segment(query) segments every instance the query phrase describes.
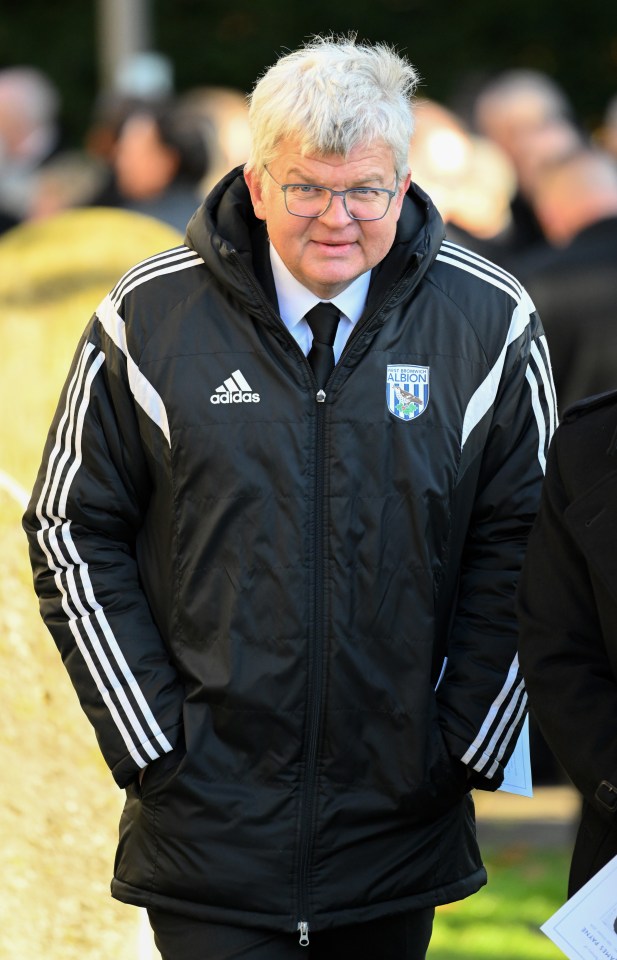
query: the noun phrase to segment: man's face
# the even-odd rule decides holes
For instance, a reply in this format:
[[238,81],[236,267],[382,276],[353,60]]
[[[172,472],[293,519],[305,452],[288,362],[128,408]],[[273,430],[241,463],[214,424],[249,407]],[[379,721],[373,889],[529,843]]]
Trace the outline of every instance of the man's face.
[[384,219],[373,221],[359,221],[351,219],[346,212],[341,197],[335,197],[326,213],[316,219],[305,219],[288,213],[283,192],[278,184],[301,183],[329,187],[335,190],[368,186],[394,189],[396,180],[394,161],[391,149],[379,140],[368,147],[358,146],[345,158],[335,155],[301,155],[296,140],[288,138],[281,142],[277,156],[267,167],[276,182],[266,175],[260,180],[255,171],[247,171],[245,175],[256,216],[266,221],[270,240],[285,264],[295,278],[322,299],[329,299],[342,291],[356,278],[379,263],[386,255],[392,246],[404,196],[410,181],[410,175],[399,186]]

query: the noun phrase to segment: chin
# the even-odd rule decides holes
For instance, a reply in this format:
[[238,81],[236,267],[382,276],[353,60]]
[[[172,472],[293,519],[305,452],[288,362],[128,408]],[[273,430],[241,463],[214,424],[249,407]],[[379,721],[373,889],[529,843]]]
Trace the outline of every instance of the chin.
[[341,270],[327,270],[317,271],[306,278],[306,285],[310,287],[316,286],[337,288],[332,295],[349,285],[355,279],[359,276],[362,270],[355,270],[351,269]]

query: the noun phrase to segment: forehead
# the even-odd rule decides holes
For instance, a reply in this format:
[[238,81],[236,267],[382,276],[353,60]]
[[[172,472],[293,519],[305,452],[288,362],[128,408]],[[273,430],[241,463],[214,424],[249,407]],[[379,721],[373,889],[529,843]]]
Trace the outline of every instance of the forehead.
[[291,177],[308,179],[326,184],[333,180],[378,179],[390,183],[394,177],[395,167],[392,149],[381,140],[355,146],[346,156],[313,152],[303,153],[298,140],[293,138],[285,138],[279,144],[274,162],[279,180],[282,175],[288,182]]

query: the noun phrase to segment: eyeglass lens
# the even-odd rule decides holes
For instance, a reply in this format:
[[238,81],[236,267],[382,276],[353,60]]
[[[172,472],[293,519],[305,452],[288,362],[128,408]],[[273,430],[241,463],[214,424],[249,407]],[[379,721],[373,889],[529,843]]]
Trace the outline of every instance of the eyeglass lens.
[[[318,186],[290,184],[285,187],[285,198],[288,211],[293,214],[306,217],[319,217],[325,212],[333,198],[329,190]],[[354,219],[364,220],[379,219],[385,215],[389,206],[391,197],[389,192],[384,190],[365,188],[346,191],[343,198],[347,214]]]

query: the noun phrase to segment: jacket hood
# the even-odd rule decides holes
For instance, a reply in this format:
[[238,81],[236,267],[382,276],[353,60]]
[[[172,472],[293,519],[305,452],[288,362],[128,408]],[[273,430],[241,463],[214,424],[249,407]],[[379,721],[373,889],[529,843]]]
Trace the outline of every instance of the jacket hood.
[[[226,287],[235,286],[238,294],[246,288],[246,269],[254,274],[253,256],[257,245],[254,241],[257,234],[265,229],[263,222],[255,216],[243,173],[243,166],[239,166],[226,175],[212,190],[190,220],[187,229],[185,243],[199,254],[220,283]],[[379,275],[379,288],[382,298],[385,290],[393,293],[396,287],[396,302],[415,287],[435,258],[445,236],[445,228],[441,217],[429,196],[413,182],[405,198],[393,245],[385,259],[372,270],[371,285]]]

